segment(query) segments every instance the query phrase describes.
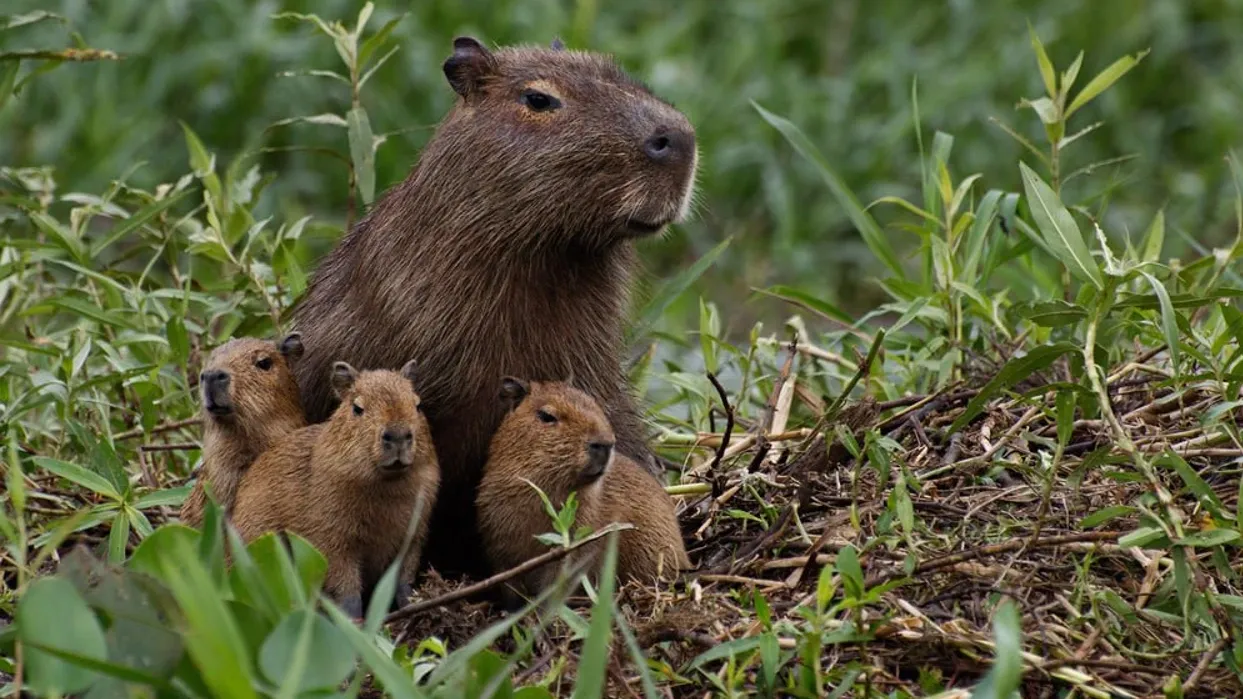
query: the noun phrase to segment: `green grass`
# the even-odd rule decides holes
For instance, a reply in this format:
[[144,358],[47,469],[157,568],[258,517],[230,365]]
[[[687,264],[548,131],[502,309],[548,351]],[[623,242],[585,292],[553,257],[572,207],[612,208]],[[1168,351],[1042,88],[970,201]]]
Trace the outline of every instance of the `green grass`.
[[[421,5],[404,18],[380,6],[358,36],[356,9],[325,2],[314,10],[341,25],[272,14],[302,5],[66,5],[63,15],[0,31],[0,126],[17,137],[0,141],[0,410],[5,495],[0,512],[0,694],[114,696],[350,696],[964,696],[1219,696],[1243,694],[1243,437],[1238,416],[1243,362],[1243,167],[1229,150],[1237,125],[1227,67],[1238,60],[1221,27],[1243,10],[1237,3],[1154,2],[1123,18],[1123,3],[1103,0],[1075,10],[966,2],[935,10],[909,5],[771,3],[764,30],[751,3],[688,3],[670,20],[646,2],[607,11],[593,3]],[[376,603],[360,628],[319,594],[326,563],[305,541],[255,540],[225,569],[223,543],[234,536],[211,510],[201,532],[177,525],[174,514],[199,455],[192,380],[206,352],[233,335],[275,336],[314,263],[371,197],[402,176],[427,132],[449,100],[438,73],[448,35],[470,29],[493,41],[549,39],[613,50],[662,90],[683,94],[705,148],[706,213],[667,242],[650,245],[652,283],[633,310],[631,377],[643,393],[654,444],[668,461],[694,571],[668,589],[617,588],[610,576],[580,599],[557,586],[513,616],[462,598],[430,605],[465,584],[428,576],[417,593],[423,607],[387,617]],[[18,48],[64,49],[67,27],[85,28],[86,46],[120,51],[63,64]],[[556,513],[548,541],[572,541],[567,513]],[[276,70],[338,71],[340,77],[276,78]],[[321,124],[271,124],[314,113]],[[373,153],[374,133],[393,132]]]

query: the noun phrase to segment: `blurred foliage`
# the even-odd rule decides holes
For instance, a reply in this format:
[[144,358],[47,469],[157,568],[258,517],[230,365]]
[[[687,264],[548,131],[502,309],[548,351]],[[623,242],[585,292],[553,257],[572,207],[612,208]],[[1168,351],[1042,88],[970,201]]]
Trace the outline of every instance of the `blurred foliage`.
[[[956,134],[955,170],[975,173],[1013,192],[1022,186],[1013,164],[1022,150],[988,118],[1002,118],[1030,139],[1039,139],[1042,126],[1030,110],[1015,111],[1016,95],[1038,94],[1040,85],[1024,26],[1030,21],[1057,65],[1066,65],[1084,48],[1084,75],[1093,75],[1121,54],[1150,46],[1144,69],[1098,100],[1081,121],[1107,123],[1077,149],[1069,169],[1131,153],[1137,157],[1071,184],[1068,200],[1096,197],[1108,204],[1108,230],[1143,230],[1155,207],[1165,205],[1172,255],[1188,253],[1187,238],[1210,246],[1228,239],[1231,186],[1223,155],[1243,137],[1243,46],[1231,38],[1243,21],[1242,0],[1096,0],[1078,3],[892,0],[867,4],[854,0],[688,0],[671,13],[663,2],[461,0],[457,2],[378,3],[373,28],[407,11],[391,35],[400,48],[368,84],[362,99],[376,133],[392,133],[377,153],[376,185],[379,192],[401,180],[453,98],[439,70],[454,35],[470,32],[491,43],[545,43],[559,35],[571,46],[607,51],[686,111],[698,129],[702,152],[702,204],[695,220],[643,248],[653,276],[669,276],[730,235],[736,242],[697,287],[730,309],[731,332],[787,312],[772,300],[742,308],[748,288],[790,283],[858,312],[882,298],[868,279],[880,267],[855,234],[844,209],[826,195],[816,169],[790,150],[748,105],[751,100],[797,124],[865,203],[887,194],[913,198],[920,173],[910,107],[915,79],[925,128]],[[305,23],[270,18],[283,11],[352,17],[359,4],[342,0],[80,1],[7,0],[5,13],[50,8],[67,20],[0,35],[0,51],[70,46],[77,31],[89,46],[117,51],[124,60],[81,65],[45,75],[16,97],[22,107],[0,112],[0,161],[14,166],[52,164],[63,189],[98,192],[122,175],[141,188],[172,180],[183,171],[184,151],[178,120],[186,122],[222,160],[262,147],[261,171],[283,173],[264,194],[258,213],[290,221],[307,214],[340,226],[347,218],[348,175],[340,163],[308,148],[341,145],[332,126],[300,124],[270,128],[279,119],[347,110],[349,87],[328,79],[280,76],[287,71],[337,68],[334,50]],[[312,252],[321,252],[338,234],[328,228],[312,238]],[[671,310],[680,321],[693,321],[692,296]],[[891,230],[902,253],[919,241]]]

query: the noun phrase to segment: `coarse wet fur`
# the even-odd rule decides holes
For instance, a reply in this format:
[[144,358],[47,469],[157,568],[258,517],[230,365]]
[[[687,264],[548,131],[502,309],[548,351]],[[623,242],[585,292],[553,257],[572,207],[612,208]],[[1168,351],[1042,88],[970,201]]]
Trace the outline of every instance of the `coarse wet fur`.
[[182,506],[179,516],[180,522],[196,528],[201,526],[209,488],[212,496],[227,517],[231,513],[241,477],[257,456],[283,437],[307,424],[292,368],[305,351],[300,334],[291,333],[277,342],[246,337],[231,339],[211,352],[199,376],[202,428],[202,464],[195,484]]
[[296,532],[324,553],[329,563],[324,587],[353,617],[360,617],[374,586],[399,553],[418,502],[422,502],[421,516],[399,574],[398,602],[407,599],[417,571],[439,485],[439,467],[428,424],[421,412],[419,395],[413,390],[415,363],[410,360],[399,373],[389,370],[358,371],[346,362],[333,364],[331,385],[341,404],[326,422],[306,427],[287,437],[257,459],[243,478],[236,502],[234,524],[245,542],[269,532]]
[[[510,410],[496,432],[478,494],[479,524],[489,562],[496,572],[510,568],[549,550],[535,537],[554,529],[531,482],[540,488],[559,511],[572,490],[578,493],[575,528],[586,525],[596,531],[614,522],[631,523],[637,528],[619,533],[617,569],[618,579],[651,582],[674,577],[690,565],[679,528],[672,499],[654,478],[632,460],[613,451],[614,433],[599,406],[590,396],[564,383],[529,382],[511,376],[500,383],[500,402]],[[555,580],[559,565],[553,562],[525,576],[518,587],[521,592],[533,596]],[[597,556],[604,547],[602,542],[590,544],[586,555]]]
[[685,217],[691,200],[697,160],[694,130],[686,117],[604,56],[560,48],[511,47],[490,51],[471,38],[458,38],[442,69],[459,98],[425,148],[408,178],[388,192],[321,262],[295,312],[295,325],[307,338],[308,352],[297,373],[309,419],[314,423],[329,414],[334,400],[319,379],[337,357],[365,368],[392,366],[406,357],[417,357],[423,370],[419,387],[441,458],[444,486],[433,522],[427,558],[441,573],[484,571],[478,547],[461,545],[476,536],[473,502],[489,441],[503,413],[495,398],[496,381],[508,374],[551,380],[572,376],[574,384],[599,401],[616,432],[618,451],[659,473],[622,367],[623,329],[635,262],[634,243]]

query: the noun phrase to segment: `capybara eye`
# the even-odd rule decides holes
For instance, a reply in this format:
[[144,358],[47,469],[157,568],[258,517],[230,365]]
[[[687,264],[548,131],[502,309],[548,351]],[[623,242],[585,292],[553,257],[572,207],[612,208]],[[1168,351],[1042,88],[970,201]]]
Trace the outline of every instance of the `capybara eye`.
[[363,415],[364,411],[363,407],[357,403],[354,403],[352,407],[354,415],[359,416]]
[[266,371],[270,370],[273,365],[273,360],[269,357],[264,357],[255,362],[255,366],[261,370]]
[[543,410],[537,410],[537,416],[540,421],[545,423],[550,424],[557,422],[557,418],[551,414]]
[[521,96],[521,101],[531,110],[535,112],[541,112],[550,111],[558,108],[562,105],[558,99],[550,95],[534,90],[525,90]]

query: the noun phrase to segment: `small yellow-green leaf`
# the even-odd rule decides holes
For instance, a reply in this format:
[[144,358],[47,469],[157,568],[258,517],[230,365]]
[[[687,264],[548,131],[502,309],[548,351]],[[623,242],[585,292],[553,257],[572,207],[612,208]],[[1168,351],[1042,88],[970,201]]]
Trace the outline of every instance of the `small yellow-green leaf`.
[[960,182],[952,197],[949,207],[949,217],[953,218],[975,181],[979,179],[982,175],[978,173],[969,176]]
[[878,204],[885,203],[896,205],[926,219],[932,223],[939,226],[941,222],[932,214],[905,200],[900,197],[891,195],[878,198],[865,208],[870,209]]
[[1065,112],[1066,118],[1100,94],[1133,68],[1149,53],[1147,49],[1133,56],[1126,56],[1119,59],[1095,76],[1077,95]]
[[1056,104],[1050,99],[1046,97],[1042,97],[1034,100],[1022,100],[1019,106],[1024,106],[1029,107],[1036,111],[1043,124],[1048,128],[1057,126],[1060,121],[1060,117]]
[[942,160],[937,160],[937,168],[938,182],[940,193],[942,206],[948,208],[953,196],[953,187],[951,178],[946,163]]
[[1064,100],[1068,97],[1069,92],[1076,80],[1081,67],[1085,52],[1081,51],[1080,52],[1068,70],[1062,74],[1061,79],[1059,99],[1065,104]]
[[1050,98],[1056,98],[1057,94],[1057,88],[1054,68],[1044,48],[1042,43],[1036,34],[1033,27],[1029,23],[1028,27],[1031,42],[1036,55],[1042,80]]
[[1141,254],[1141,262],[1154,262],[1158,260],[1163,246],[1165,230],[1163,208],[1156,214],[1144,236],[1144,242]]

